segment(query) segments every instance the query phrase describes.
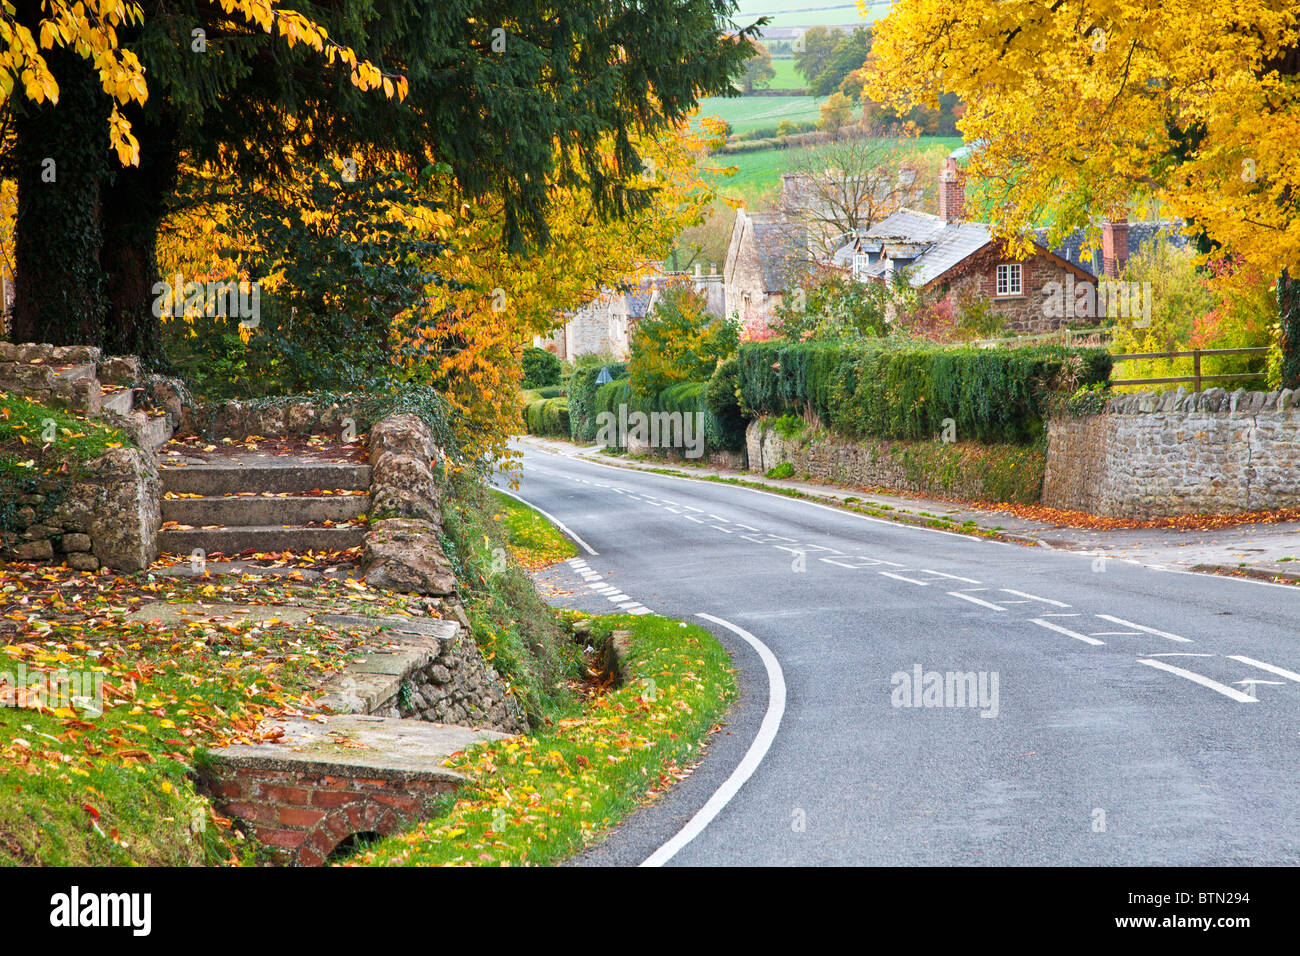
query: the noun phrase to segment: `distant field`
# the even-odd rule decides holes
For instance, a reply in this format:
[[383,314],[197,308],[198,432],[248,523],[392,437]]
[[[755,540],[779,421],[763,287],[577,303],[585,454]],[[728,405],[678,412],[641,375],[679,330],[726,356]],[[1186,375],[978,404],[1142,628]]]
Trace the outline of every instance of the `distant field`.
[[768,97],[762,96],[744,96],[733,98],[709,97],[700,101],[700,116],[717,116],[729,124],[735,133],[743,132],[760,127],[773,126],[787,119],[793,122],[816,122],[820,116],[820,107],[826,98],[799,96]]
[[[801,159],[802,151],[797,149],[774,149],[748,153],[711,157],[710,164],[716,166],[735,166],[738,171],[731,177],[717,176],[716,180],[723,195],[740,199],[752,208],[761,208],[779,187],[781,174],[792,170]],[[906,141],[906,153],[940,148],[950,151],[962,145],[961,137],[939,137],[928,136]]]
[[868,15],[864,18],[856,3],[839,0],[821,0],[815,3],[792,4],[787,0],[739,0],[739,13],[735,18],[738,23],[746,25],[761,16],[770,16],[769,27],[781,27],[827,25],[850,25],[870,21],[887,15],[892,0],[881,0],[871,3]]
[[767,88],[772,90],[791,89],[802,89],[806,87],[807,83],[803,76],[796,71],[793,59],[781,59],[773,58],[773,67],[776,72],[775,78],[770,81]]

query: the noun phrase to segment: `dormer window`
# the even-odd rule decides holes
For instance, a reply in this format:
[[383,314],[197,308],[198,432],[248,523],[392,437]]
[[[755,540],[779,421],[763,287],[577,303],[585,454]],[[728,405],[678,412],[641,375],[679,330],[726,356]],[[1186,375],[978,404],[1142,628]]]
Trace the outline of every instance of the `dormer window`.
[[871,258],[870,254],[858,253],[854,255],[853,264],[853,274],[855,277],[863,275],[867,270],[871,262]]
[[999,264],[996,269],[996,296],[1018,296],[1023,294],[1022,263],[1009,263],[1007,264]]

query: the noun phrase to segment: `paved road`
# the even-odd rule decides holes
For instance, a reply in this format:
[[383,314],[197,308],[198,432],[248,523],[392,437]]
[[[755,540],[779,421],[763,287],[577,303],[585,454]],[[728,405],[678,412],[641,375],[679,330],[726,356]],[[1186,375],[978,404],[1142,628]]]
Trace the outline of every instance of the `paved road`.
[[[1164,571],[1062,551],[1011,545],[886,522],[747,489],[623,470],[526,448],[519,496],[552,514],[595,551],[551,572],[551,582],[573,589],[584,605],[696,619],[717,634],[736,658],[742,695],[725,732],[715,737],[699,769],[663,801],[640,811],[580,863],[635,864],[650,858],[673,865],[814,864],[1028,864],[1231,865],[1300,863],[1300,590],[1245,580]],[[746,755],[762,758],[745,783],[688,843],[657,854],[731,777]],[[747,632],[775,658],[775,675],[749,641],[701,612]],[[777,713],[769,694],[783,681],[785,706]]]

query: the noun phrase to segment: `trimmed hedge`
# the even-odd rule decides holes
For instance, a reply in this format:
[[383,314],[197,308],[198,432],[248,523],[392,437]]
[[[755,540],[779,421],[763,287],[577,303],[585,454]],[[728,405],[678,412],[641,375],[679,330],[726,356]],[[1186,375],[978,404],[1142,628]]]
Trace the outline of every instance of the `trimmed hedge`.
[[570,434],[570,418],[567,398],[559,397],[554,398],[545,398],[529,403],[525,408],[525,423],[530,434],[568,438]]
[[561,380],[562,370],[561,360],[554,354],[538,347],[530,346],[524,350],[522,357],[523,384],[524,388],[539,388],[549,386],[558,386]]
[[570,374],[568,385],[568,405],[572,439],[576,442],[591,442],[595,440],[597,429],[595,414],[599,409],[594,405],[597,389],[596,380],[603,368],[609,368],[611,376],[616,380],[626,378],[628,374],[626,363],[610,363],[606,365],[596,364],[578,367]]
[[1028,443],[1042,435],[1053,381],[1068,363],[1076,366],[1072,388],[1108,381],[1112,358],[1102,349],[1049,346],[1009,349],[938,346],[913,342],[897,344],[884,340],[865,344],[815,343],[748,343],[741,347],[739,358],[742,398],[747,409],[759,416],[803,415],[813,417],[846,436],[929,440],[942,433],[945,419],[954,419],[958,440]]
[[[620,405],[626,405],[628,416],[637,411],[648,413],[659,412],[703,415],[705,451],[721,449],[734,450],[744,446],[744,421],[739,416],[739,407],[735,409],[736,422],[720,420],[708,404],[708,393],[712,382],[692,382],[676,384],[645,398],[637,397],[628,378],[609,383],[597,389],[592,406],[592,418],[603,412],[611,413],[618,422]],[[620,429],[615,437],[619,448],[627,448],[627,435]],[[593,428],[593,437],[598,429]]]

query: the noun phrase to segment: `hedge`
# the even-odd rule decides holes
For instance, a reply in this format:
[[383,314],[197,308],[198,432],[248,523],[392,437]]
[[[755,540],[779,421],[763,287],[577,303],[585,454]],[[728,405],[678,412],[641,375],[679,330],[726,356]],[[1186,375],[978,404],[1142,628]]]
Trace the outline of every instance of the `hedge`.
[[611,363],[607,365],[596,364],[578,367],[570,375],[568,383],[568,405],[572,439],[576,442],[590,442],[595,440],[597,429],[595,415],[598,409],[593,406],[597,389],[596,380],[603,368],[608,368],[613,379],[622,379],[628,376],[626,363]]
[[[639,398],[632,390],[630,380],[622,379],[600,386],[596,391],[592,405],[593,418],[603,412],[611,413],[620,426],[626,422],[626,417],[637,411],[648,413],[661,412],[686,415],[703,414],[704,446],[706,450],[726,449],[733,450],[742,447],[744,439],[744,424],[736,407],[737,423],[729,420],[720,420],[708,405],[708,393],[712,382],[690,382],[673,385],[653,395]],[[627,435],[620,430],[615,437],[618,447],[626,447]],[[619,417],[619,408],[626,405],[626,416]]]
[[531,402],[525,406],[525,423],[530,434],[568,438],[570,434],[570,420],[568,400],[562,397],[546,398]]
[[1053,381],[1068,361],[1078,366],[1071,389],[1109,380],[1111,356],[1102,349],[1050,346],[1008,349],[939,346],[913,342],[898,344],[885,341],[848,345],[837,343],[747,343],[739,350],[740,386],[746,409],[759,416],[802,415],[813,418],[849,437],[932,439],[943,432],[946,419],[953,419],[959,440],[1028,443],[1042,435]]
[[523,385],[527,388],[539,388],[549,386],[558,386],[561,380],[562,368],[561,360],[552,353],[538,347],[530,347],[524,350],[522,357]]

